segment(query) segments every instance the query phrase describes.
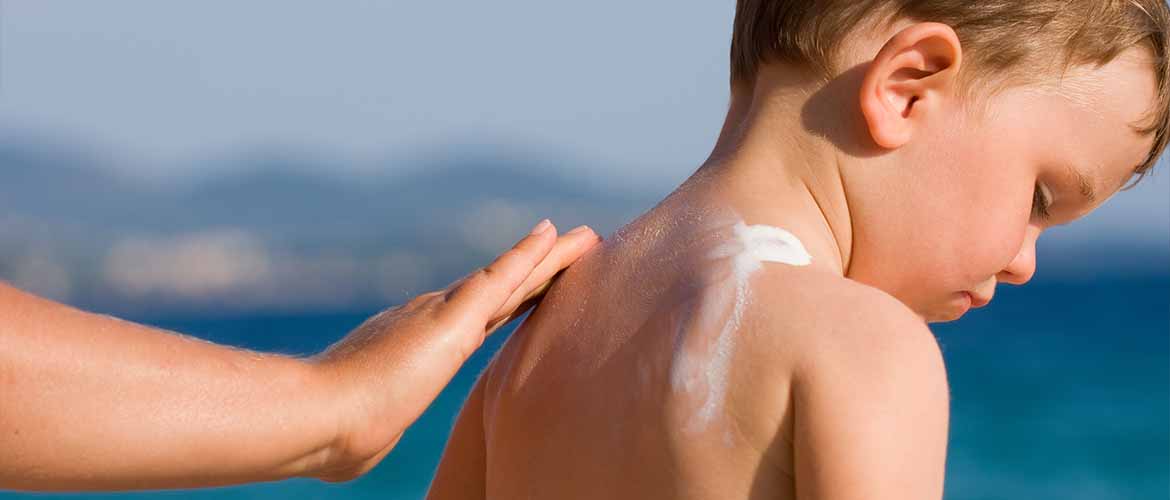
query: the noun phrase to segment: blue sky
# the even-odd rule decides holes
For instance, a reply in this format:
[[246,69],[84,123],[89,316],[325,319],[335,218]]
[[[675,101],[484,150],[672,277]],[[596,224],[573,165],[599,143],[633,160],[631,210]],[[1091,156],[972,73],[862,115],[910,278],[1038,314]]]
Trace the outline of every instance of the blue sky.
[[704,159],[717,133],[727,97],[725,60],[732,15],[732,2],[704,2],[682,8],[675,2],[559,2],[537,1],[475,2],[278,2],[274,1],[169,3],[142,1],[64,2],[5,2],[3,6],[0,116],[6,125],[70,134],[111,149],[132,169],[191,169],[200,157],[260,144],[299,148],[358,161],[454,142],[525,144],[586,160],[606,175],[658,188],[673,184]]
[[[0,15],[0,128],[78,141],[112,155],[116,167],[140,176],[168,178],[229,168],[205,160],[255,148],[279,148],[337,160],[352,169],[455,144],[505,145],[566,156],[572,165],[588,165],[598,181],[616,188],[666,192],[704,159],[718,131],[727,100],[727,49],[735,2],[601,1],[585,2],[518,0],[497,2],[301,1],[202,2],[7,0]],[[1170,181],[1161,173],[1080,223],[1051,233],[1056,244],[1109,240],[1170,249]]]

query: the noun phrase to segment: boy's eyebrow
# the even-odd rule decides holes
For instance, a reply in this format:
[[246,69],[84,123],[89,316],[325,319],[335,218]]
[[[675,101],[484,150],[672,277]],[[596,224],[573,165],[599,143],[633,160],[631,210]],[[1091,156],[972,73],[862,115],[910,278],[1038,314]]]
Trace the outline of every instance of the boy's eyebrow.
[[1092,182],[1082,173],[1077,169],[1069,165],[1068,169],[1076,179],[1080,193],[1090,204],[1094,203],[1096,201],[1097,197],[1096,191]]

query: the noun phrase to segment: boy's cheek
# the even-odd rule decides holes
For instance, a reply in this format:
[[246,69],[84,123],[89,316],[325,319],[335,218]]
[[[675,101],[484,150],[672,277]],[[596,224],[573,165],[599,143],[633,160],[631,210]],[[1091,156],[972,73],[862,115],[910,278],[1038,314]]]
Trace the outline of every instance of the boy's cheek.
[[1026,238],[1032,214],[1033,176],[1026,164],[1005,161],[984,174],[984,179],[971,179],[972,190],[968,195],[967,209],[951,222],[959,230],[951,235],[956,257],[955,268],[962,270],[963,286],[973,286],[996,274],[1009,264],[1018,253]]
[[1027,223],[1012,214],[996,214],[992,213],[985,217],[976,218],[977,224],[963,235],[963,241],[952,265],[957,272],[960,290],[968,290],[984,282],[990,277],[996,275],[1011,263],[1022,247],[1027,233]]
[[924,317],[946,316],[952,313],[961,292],[974,290],[1004,268],[1017,254],[1023,239],[1024,231],[1004,231],[1004,227],[986,223],[959,228],[950,235],[954,239],[919,254],[905,254],[900,266],[901,275],[887,282],[888,291]]

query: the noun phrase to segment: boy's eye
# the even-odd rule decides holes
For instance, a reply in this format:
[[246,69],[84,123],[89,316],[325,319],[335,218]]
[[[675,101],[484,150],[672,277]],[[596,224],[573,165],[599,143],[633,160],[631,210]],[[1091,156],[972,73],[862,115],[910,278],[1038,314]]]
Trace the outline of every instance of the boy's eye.
[[1033,214],[1043,221],[1049,220],[1050,216],[1049,210],[1050,206],[1050,201],[1044,190],[1038,182],[1035,186],[1033,198],[1032,209]]

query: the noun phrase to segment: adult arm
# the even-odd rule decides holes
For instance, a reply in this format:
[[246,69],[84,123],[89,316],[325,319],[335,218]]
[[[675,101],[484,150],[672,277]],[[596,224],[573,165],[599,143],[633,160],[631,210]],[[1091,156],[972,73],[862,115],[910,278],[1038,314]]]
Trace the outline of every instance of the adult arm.
[[64,306],[0,284],[0,464],[0,488],[27,490],[119,490],[214,486],[306,476],[335,481],[357,478],[379,462],[491,331],[528,308],[556,273],[573,262],[599,239],[587,229],[557,238],[554,227],[527,237],[493,263],[444,290],[430,293],[376,315],[322,354],[307,360],[235,349]]

